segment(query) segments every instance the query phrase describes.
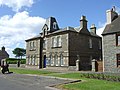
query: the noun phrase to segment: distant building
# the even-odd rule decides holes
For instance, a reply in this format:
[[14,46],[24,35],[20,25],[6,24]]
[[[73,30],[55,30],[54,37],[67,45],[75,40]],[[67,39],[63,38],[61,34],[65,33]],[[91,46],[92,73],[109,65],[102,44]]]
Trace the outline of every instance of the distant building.
[[0,51],[0,66],[1,64],[1,60],[4,59],[9,58],[9,54],[5,51],[5,48],[4,45]]
[[76,65],[76,61],[79,57],[80,61],[80,70],[91,70],[91,61],[92,59],[101,60],[102,54],[102,41],[101,37],[96,34],[96,29],[95,25],[92,25],[90,29],[90,32],[87,28],[87,21],[85,16],[82,16],[80,22],[80,27],[75,27],[77,28],[72,27],[68,27],[64,28],[63,29],[59,28],[58,24],[55,18],[53,17],[49,17],[44,25],[42,29],[42,32],[37,36],[26,40],[26,61],[27,66],[37,66],[40,68],[45,68],[46,66],[46,65],[50,67],[65,67],[74,66]]
[[115,11],[115,7],[114,6],[111,10],[107,10],[106,12],[107,16],[107,24],[102,34],[103,38],[103,52],[104,68],[104,72],[113,72],[117,73],[115,72],[120,72],[120,15],[117,15],[119,14]]

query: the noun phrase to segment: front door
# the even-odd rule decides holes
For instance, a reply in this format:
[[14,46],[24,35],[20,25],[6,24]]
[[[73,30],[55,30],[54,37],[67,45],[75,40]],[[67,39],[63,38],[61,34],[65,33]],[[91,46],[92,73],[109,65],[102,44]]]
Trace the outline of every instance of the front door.
[[43,67],[44,68],[46,68],[46,55],[44,55]]

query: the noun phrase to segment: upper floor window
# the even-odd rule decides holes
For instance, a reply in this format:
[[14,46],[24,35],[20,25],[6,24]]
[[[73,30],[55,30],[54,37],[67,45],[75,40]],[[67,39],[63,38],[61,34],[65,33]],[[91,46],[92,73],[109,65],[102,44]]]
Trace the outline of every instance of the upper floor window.
[[102,49],[101,42],[99,39],[99,49]]
[[47,47],[47,41],[45,39],[43,42],[43,49],[46,49]]
[[56,37],[53,37],[52,40],[52,47],[56,47],[57,46],[57,42]]
[[120,65],[120,54],[117,54],[117,67],[119,67]]
[[35,48],[35,42],[33,41],[29,43],[29,46],[30,50],[36,49]]
[[61,47],[62,45],[61,36],[55,36],[57,37],[52,37],[52,47]]
[[61,36],[57,36],[57,47],[61,47]]
[[29,44],[30,50],[32,47],[32,42],[30,42],[30,46]]
[[92,39],[90,37],[89,42],[89,48],[92,48]]
[[116,34],[116,45],[120,45],[120,34]]

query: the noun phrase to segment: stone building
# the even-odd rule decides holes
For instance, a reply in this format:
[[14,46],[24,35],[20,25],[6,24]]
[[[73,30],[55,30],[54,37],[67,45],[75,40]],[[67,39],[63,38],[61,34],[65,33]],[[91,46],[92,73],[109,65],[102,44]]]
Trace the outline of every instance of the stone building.
[[4,59],[9,58],[9,54],[5,51],[5,47],[3,46],[0,51],[0,66],[1,64],[1,60]]
[[80,26],[78,27],[68,27],[62,28],[64,29],[59,28],[58,24],[55,18],[53,17],[48,17],[50,18],[46,19],[46,23],[44,25],[42,29],[42,32],[37,36],[26,40],[26,52],[27,66],[31,66],[35,65],[39,67],[40,68],[45,68],[46,66],[53,67],[65,67],[69,68],[69,66],[76,66],[76,61],[79,57],[80,61],[80,70],[91,70],[91,60],[94,59],[101,60],[102,54],[102,48],[101,43],[102,45],[102,41],[101,37],[96,34],[96,28],[94,24],[91,26],[90,31],[87,28],[87,21],[85,16],[82,16],[80,22]]
[[115,7],[114,6],[111,10],[107,10],[106,12],[107,16],[107,24],[102,34],[103,38],[103,52],[104,68],[104,72],[120,72],[120,15],[117,15],[119,14],[115,11]]

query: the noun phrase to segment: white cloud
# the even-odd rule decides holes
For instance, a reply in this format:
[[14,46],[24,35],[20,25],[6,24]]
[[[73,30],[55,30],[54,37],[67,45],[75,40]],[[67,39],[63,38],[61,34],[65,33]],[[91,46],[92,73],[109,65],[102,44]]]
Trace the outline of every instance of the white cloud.
[[120,13],[120,8],[116,6],[115,5],[116,11],[119,15]]
[[22,47],[26,48],[24,47],[25,45],[25,40],[28,38],[30,38],[38,34],[40,34],[38,33],[42,31],[40,31],[42,27],[45,22],[45,19],[40,17],[33,17],[29,16],[29,13],[25,11],[21,12],[20,14],[20,12],[15,14],[14,16],[6,15],[0,18],[0,47],[5,46],[8,52],[11,53],[14,48],[18,47]]
[[102,38],[102,35],[101,35],[106,25],[106,23],[103,23],[99,22],[99,27],[96,31],[97,35],[101,36]]
[[13,9],[11,10],[18,12],[21,8],[26,7],[31,7],[34,2],[34,0],[0,0],[0,4],[1,6],[4,5],[8,6],[8,7]]

